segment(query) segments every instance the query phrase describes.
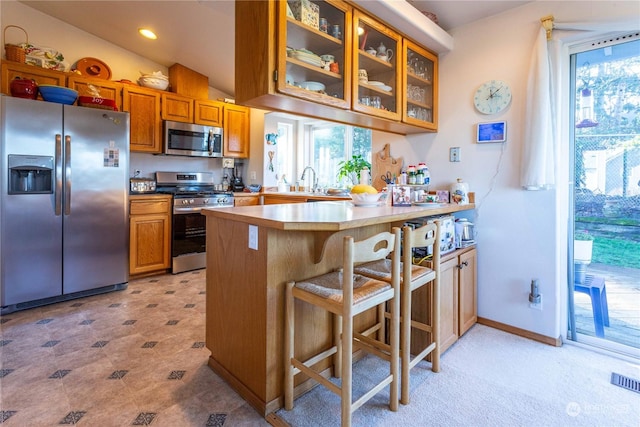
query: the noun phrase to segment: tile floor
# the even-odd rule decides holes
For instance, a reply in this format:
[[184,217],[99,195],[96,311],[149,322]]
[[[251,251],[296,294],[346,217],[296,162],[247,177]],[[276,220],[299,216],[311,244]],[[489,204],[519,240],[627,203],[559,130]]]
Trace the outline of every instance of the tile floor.
[[205,346],[205,269],[176,275],[165,275],[131,281],[126,290],[69,301],[0,316],[0,423],[9,426],[47,426],[60,425],[111,426],[146,425],[159,426],[260,426],[269,424],[206,365],[210,351]]

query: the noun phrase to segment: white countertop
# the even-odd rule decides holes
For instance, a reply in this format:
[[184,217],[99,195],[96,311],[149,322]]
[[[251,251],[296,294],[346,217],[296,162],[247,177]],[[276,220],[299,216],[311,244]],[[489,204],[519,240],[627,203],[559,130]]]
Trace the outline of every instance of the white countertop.
[[463,205],[447,204],[432,207],[418,206],[399,207],[387,205],[371,207],[366,206],[356,206],[350,201],[321,201],[321,202],[244,206],[223,208],[207,208],[202,210],[203,215],[285,230],[337,231],[375,224],[386,223],[401,221],[427,216],[451,214],[453,212],[476,209],[474,204]]

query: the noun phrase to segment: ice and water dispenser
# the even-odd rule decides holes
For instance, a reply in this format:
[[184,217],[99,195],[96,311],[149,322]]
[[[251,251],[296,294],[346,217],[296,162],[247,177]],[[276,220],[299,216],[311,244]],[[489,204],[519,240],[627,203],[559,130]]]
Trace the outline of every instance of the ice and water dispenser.
[[8,194],[49,194],[53,192],[54,159],[50,156],[20,155],[8,155],[9,183]]

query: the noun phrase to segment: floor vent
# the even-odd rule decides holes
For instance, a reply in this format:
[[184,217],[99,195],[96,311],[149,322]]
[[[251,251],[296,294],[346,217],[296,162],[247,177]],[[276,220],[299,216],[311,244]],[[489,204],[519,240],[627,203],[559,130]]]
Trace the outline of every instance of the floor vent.
[[635,392],[640,393],[640,381],[621,375],[616,373],[612,373],[611,378],[611,383],[615,385]]

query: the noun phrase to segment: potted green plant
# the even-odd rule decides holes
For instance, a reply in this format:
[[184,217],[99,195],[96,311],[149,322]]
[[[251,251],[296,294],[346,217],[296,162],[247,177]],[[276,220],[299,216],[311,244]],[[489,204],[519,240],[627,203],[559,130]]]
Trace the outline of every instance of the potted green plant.
[[345,178],[349,179],[352,185],[358,184],[360,179],[360,173],[362,169],[367,168],[371,171],[371,164],[365,159],[360,155],[353,155],[351,159],[349,160],[342,161],[338,164],[339,168],[337,177],[339,181],[343,180]]
[[583,283],[586,277],[586,268],[591,263],[594,237],[585,231],[586,232],[576,232],[574,235],[574,281],[577,283]]

